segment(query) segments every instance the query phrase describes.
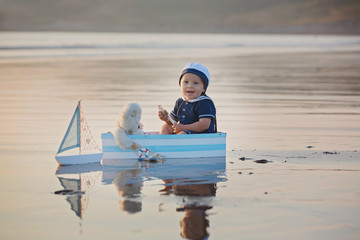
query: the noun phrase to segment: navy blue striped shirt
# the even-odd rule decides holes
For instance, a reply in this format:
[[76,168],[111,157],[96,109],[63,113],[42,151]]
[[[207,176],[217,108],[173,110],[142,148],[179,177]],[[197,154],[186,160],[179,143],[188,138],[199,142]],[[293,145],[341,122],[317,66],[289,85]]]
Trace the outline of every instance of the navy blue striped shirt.
[[[180,98],[176,102],[173,111],[170,113],[182,124],[191,124],[198,121],[202,118],[210,118],[211,122],[209,128],[201,133],[215,133],[215,121],[216,109],[214,104],[211,98],[205,95],[203,95],[198,98],[190,101]],[[185,132],[190,133],[199,133],[196,132],[185,130]]]

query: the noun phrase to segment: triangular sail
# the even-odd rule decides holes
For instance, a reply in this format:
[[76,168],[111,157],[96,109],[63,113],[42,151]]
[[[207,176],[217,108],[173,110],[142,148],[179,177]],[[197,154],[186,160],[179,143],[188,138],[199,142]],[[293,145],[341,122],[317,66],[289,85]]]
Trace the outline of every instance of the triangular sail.
[[84,114],[82,108],[80,108],[80,123],[81,129],[80,146],[81,152],[91,152],[95,151],[97,152],[101,152],[101,151],[92,135]]
[[62,142],[57,153],[60,153],[67,150],[75,148],[80,147],[80,110],[79,105],[78,105],[74,113]]

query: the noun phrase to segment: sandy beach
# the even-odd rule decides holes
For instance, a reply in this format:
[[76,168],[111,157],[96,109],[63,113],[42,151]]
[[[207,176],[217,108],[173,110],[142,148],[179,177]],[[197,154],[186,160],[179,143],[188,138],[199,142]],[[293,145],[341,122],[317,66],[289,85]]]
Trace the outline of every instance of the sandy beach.
[[[0,50],[0,157],[2,164],[0,168],[0,239],[96,239],[101,238],[146,239],[192,239],[197,233],[200,238],[219,239],[359,239],[360,235],[360,98],[360,47],[351,45],[338,47],[308,47],[186,48],[136,49],[125,55],[105,54],[110,49],[69,49],[61,56],[62,49],[13,50]],[[129,170],[116,167],[90,166],[87,172],[90,187],[84,195],[62,196],[53,193],[63,188],[65,179],[74,179],[82,174],[78,169],[59,169],[54,157],[78,99],[82,98],[87,119],[95,138],[100,145],[100,134],[112,130],[121,107],[128,102],[138,102],[143,108],[142,122],[146,131],[158,130],[161,124],[156,115],[158,103],[171,110],[180,93],[177,80],[180,70],[187,61],[201,62],[210,68],[212,79],[207,93],[216,103],[220,131],[228,133],[225,170],[200,175],[207,182],[197,181],[184,170],[175,180],[162,175],[168,165],[135,166]],[[194,229],[186,228],[188,222]],[[83,203],[80,208],[74,203]]]

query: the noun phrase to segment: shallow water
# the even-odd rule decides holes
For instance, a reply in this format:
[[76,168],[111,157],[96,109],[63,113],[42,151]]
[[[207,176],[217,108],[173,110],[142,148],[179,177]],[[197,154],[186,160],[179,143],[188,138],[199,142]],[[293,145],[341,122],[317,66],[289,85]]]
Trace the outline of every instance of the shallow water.
[[[0,158],[2,163],[0,168],[1,200],[0,235],[2,239],[40,239],[121,237],[127,239],[175,239],[197,234],[208,235],[210,239],[259,239],[268,238],[286,239],[290,236],[300,239],[358,239],[360,233],[358,216],[360,212],[358,185],[360,178],[360,160],[358,152],[360,145],[360,58],[358,37],[269,36],[213,35],[132,34],[127,35],[107,34],[46,33],[41,35],[32,33],[1,33],[0,38]],[[169,109],[180,95],[177,79],[182,66],[189,61],[198,61],[209,67],[212,75],[208,94],[216,102],[219,130],[227,133],[227,158],[208,173],[199,169],[175,167],[169,163],[148,165],[135,162],[133,166],[127,167],[94,165],[78,169],[58,168],[54,157],[78,100],[83,98],[83,107],[94,136],[100,145],[100,134],[112,130],[121,106],[129,102],[138,102],[142,107],[145,130],[158,130],[161,124],[156,115],[158,103]],[[53,194],[68,186],[58,178],[65,179],[73,187],[82,182],[87,187],[84,193],[66,196]],[[252,160],[270,159],[268,164],[258,164]],[[324,154],[325,151],[335,152],[340,154]],[[240,157],[250,158],[243,162]]]

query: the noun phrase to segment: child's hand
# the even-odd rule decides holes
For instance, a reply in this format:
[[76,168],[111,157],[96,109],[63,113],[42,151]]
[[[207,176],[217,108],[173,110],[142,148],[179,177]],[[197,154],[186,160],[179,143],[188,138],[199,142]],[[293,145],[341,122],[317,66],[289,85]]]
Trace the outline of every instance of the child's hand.
[[166,122],[167,124],[172,125],[176,123],[176,120],[173,119],[167,111],[168,110],[163,109],[161,105],[158,105],[159,110],[158,115],[161,120]]
[[185,127],[186,126],[182,124],[174,123],[172,127],[175,133],[176,134],[177,134],[185,130],[186,130]]
[[158,116],[160,120],[165,121],[166,121],[167,117],[162,111],[158,111]]

